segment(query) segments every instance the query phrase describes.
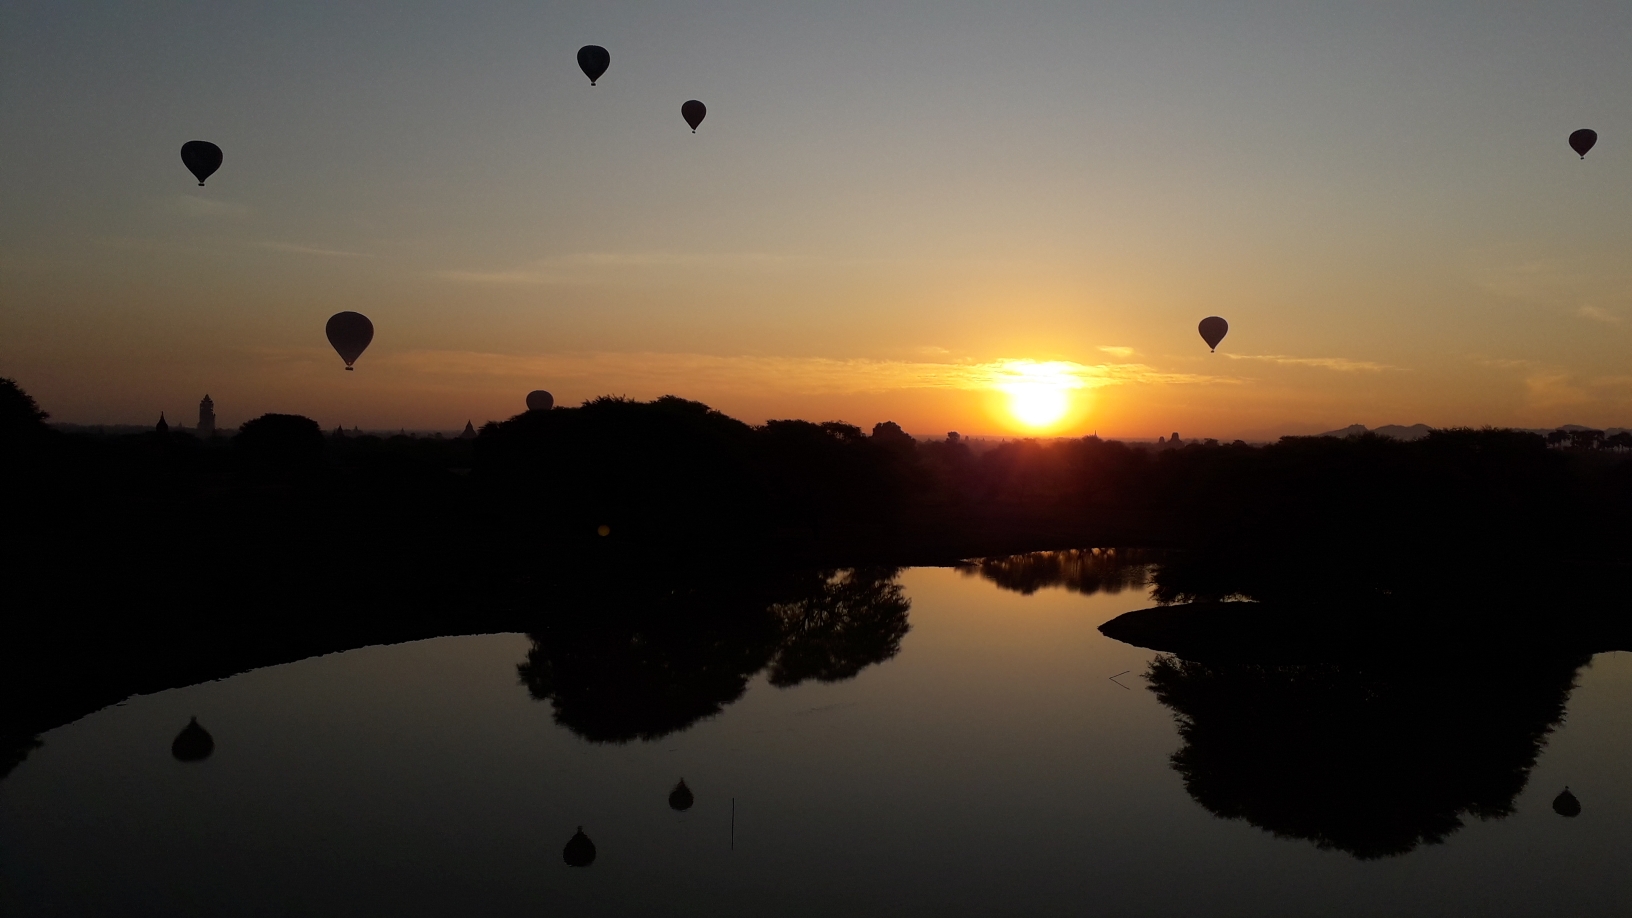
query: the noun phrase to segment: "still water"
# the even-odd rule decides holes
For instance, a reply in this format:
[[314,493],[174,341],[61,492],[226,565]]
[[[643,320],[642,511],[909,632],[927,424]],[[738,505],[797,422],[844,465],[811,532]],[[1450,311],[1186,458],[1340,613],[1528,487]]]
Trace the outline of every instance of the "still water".
[[[1344,691],[1344,676],[1318,673],[1290,681],[1214,673],[1198,677],[1151,666],[1155,654],[1102,637],[1099,624],[1150,602],[1141,586],[1086,594],[1053,586],[1017,593],[965,570],[921,567],[897,575],[909,627],[888,659],[796,680],[797,659],[762,670],[703,709],[596,719],[595,685],[570,698],[562,665],[523,634],[449,638],[349,651],[138,698],[56,730],[0,784],[0,913],[11,915],[432,915],[473,914],[744,915],[1627,915],[1632,901],[1632,654],[1601,654],[1542,687],[1531,716],[1434,705],[1445,679],[1421,676],[1431,726],[1356,728],[1356,762],[1387,761],[1399,807],[1360,789],[1300,786],[1299,750],[1241,751],[1234,724],[1274,748],[1275,718]],[[203,762],[178,762],[170,742],[193,715],[214,735],[215,751]],[[1477,722],[1476,736],[1447,755],[1426,738],[1436,717]],[[562,848],[580,826],[597,848],[592,867],[567,867]],[[1551,801],[1567,784],[1584,808],[1573,820],[1553,813]],[[682,777],[696,802],[677,812],[667,798]],[[1383,691],[1414,692],[1409,671]],[[1168,679],[1164,705],[1150,677]]]

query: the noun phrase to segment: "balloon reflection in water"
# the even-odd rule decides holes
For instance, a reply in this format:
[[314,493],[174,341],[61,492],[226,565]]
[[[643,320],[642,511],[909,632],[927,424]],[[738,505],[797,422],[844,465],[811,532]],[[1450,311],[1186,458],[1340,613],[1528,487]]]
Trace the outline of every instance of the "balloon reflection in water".
[[682,778],[669,794],[668,803],[672,810],[685,811],[692,807],[694,803],[694,795]]
[[1567,786],[1552,802],[1552,808],[1558,815],[1570,818],[1578,816],[1581,812],[1581,806],[1578,800]]
[[586,867],[591,865],[596,858],[596,848],[592,841],[585,835],[580,825],[574,835],[563,848],[563,859],[566,864],[573,867]]
[[212,755],[214,747],[213,738],[198,722],[194,716],[187,726],[175,737],[171,748],[172,754],[178,761],[189,762],[201,761]]

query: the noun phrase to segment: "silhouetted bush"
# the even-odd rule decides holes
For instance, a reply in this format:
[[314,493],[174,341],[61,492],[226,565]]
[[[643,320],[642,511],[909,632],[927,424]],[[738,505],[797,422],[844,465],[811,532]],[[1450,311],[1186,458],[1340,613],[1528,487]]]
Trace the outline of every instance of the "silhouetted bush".
[[234,448],[246,457],[259,464],[281,467],[311,467],[322,461],[325,445],[325,438],[318,424],[312,419],[297,415],[268,413],[245,423],[232,441]]
[[33,398],[20,388],[16,382],[9,378],[0,377],[0,437],[7,443],[18,437],[41,434],[46,431],[45,421],[50,415],[41,410]]

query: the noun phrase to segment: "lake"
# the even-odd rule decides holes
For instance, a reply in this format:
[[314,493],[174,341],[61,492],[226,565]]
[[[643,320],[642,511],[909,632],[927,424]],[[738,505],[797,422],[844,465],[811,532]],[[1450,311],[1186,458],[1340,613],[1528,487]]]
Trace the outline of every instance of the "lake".
[[[495,634],[366,647],[139,697],[54,730],[0,784],[0,912],[10,915],[325,915],[578,914],[633,915],[1623,915],[1632,904],[1632,654],[1609,653],[1512,672],[1473,661],[1378,670],[1193,667],[1102,636],[1099,625],[1151,602],[1138,574],[1078,588],[1010,581],[1008,590],[971,568],[912,568],[881,580],[891,611],[858,634],[836,625],[766,665],[717,633],[679,651],[637,635],[609,649],[587,638]],[[179,762],[170,744],[194,716],[214,740],[207,759]],[[562,851],[579,827],[595,846],[592,866],[568,867]],[[1579,817],[1557,815],[1552,802],[1567,785],[1582,805]],[[675,810],[669,796],[683,778],[694,803]]]

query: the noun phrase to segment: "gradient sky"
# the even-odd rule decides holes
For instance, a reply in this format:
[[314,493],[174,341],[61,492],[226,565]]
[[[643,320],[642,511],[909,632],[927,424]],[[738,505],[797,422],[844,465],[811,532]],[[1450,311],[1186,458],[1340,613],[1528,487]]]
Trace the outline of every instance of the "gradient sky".
[[[450,429],[519,412],[528,389],[549,388],[566,405],[600,394],[695,397],[743,419],[895,420],[914,434],[1021,432],[1004,392],[1033,373],[1070,386],[1071,412],[1043,433],[1260,437],[1360,424],[1632,426],[1632,3],[1607,2],[669,3],[3,3],[0,20],[0,365],[62,422],[152,422],[161,410],[189,424],[205,391],[227,425],[273,410],[308,414],[326,425]],[[378,333],[349,374],[322,337],[328,315],[348,308],[371,316]],[[219,143],[226,164],[200,189],[177,154],[190,138]],[[612,68],[592,89],[573,58],[586,42],[609,48]],[[1229,319],[1231,335],[1210,355],[1194,329],[1210,313]],[[1564,142],[1580,126],[1598,130],[1599,146],[1582,162]],[[689,97],[707,102],[709,117],[694,136],[678,114]]]

